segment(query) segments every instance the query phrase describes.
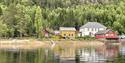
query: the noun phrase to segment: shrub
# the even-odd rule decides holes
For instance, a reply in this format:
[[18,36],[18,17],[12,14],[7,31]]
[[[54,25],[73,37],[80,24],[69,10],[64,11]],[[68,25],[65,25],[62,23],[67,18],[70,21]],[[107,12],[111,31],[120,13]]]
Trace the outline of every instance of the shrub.
[[82,40],[95,40],[95,37],[87,36],[83,36],[85,37],[77,37],[77,39]]

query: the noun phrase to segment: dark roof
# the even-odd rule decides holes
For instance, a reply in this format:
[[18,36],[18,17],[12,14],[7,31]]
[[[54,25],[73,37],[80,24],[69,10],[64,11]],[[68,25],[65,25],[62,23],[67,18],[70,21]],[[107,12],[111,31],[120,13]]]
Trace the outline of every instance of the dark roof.
[[97,22],[89,22],[84,25],[79,28],[107,28],[105,26]]
[[113,31],[110,29],[106,29],[108,30],[103,30],[96,33],[96,35],[108,33],[106,32]]

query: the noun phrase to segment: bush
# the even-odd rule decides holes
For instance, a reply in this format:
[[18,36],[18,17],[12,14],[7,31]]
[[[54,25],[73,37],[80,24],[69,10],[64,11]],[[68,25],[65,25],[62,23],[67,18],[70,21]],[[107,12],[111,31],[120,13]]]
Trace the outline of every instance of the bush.
[[95,40],[95,37],[87,36],[83,36],[85,37],[77,37],[77,39],[82,40]]
[[54,40],[60,40],[62,38],[58,35],[53,35],[51,38]]

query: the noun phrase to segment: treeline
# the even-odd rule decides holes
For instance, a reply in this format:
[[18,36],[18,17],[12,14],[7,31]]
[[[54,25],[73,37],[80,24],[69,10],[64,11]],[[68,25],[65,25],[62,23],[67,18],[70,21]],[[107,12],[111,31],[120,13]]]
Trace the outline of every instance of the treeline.
[[39,37],[43,37],[43,33],[40,31],[43,31],[45,29],[53,30],[57,30],[60,26],[71,26],[78,27],[86,23],[86,22],[93,21],[99,22],[103,24],[109,28],[111,28],[116,31],[118,31],[119,34],[124,34],[125,32],[125,4],[125,0],[0,0],[0,37],[28,37],[32,36]]

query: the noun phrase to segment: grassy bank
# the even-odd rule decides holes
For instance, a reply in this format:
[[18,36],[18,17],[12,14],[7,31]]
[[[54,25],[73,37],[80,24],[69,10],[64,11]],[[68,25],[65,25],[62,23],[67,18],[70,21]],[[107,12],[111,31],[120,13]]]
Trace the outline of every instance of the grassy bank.
[[[51,41],[50,40],[40,41],[36,39],[15,39],[11,40],[0,40],[0,49],[28,49],[43,48],[52,48],[52,44],[53,45]],[[83,41],[75,40],[61,40],[59,41],[53,41],[55,44],[54,48],[55,47],[62,47],[60,48],[67,47],[71,47],[75,48],[82,47],[92,46],[95,47],[104,45],[105,44],[99,41],[93,40],[95,41],[91,41],[81,40]]]

